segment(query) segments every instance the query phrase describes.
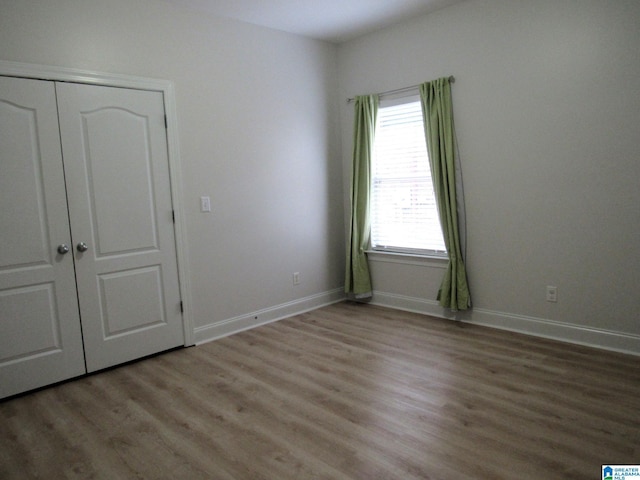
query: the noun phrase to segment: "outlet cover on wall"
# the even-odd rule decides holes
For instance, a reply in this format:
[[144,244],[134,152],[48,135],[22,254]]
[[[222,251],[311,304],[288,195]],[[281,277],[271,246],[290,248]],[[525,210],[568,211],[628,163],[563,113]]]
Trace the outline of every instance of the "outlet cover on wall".
[[546,295],[546,300],[549,302],[557,302],[557,287],[555,286],[547,286]]
[[210,197],[208,196],[201,196],[200,199],[200,208],[201,212],[205,213],[206,212],[211,212],[211,206]]

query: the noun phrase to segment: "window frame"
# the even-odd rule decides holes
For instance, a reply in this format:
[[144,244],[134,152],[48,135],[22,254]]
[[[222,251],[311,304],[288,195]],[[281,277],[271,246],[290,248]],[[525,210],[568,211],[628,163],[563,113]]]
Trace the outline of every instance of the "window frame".
[[[373,245],[373,234],[370,237],[368,253],[387,255],[398,257],[403,256],[409,258],[414,258],[419,257],[424,258],[447,259],[449,258],[448,252],[445,245],[445,250],[415,248],[396,246]],[[380,119],[380,111],[385,108],[396,106],[409,103],[420,102],[419,90],[415,88],[410,89],[380,97],[379,101],[376,131],[378,130]],[[374,163],[376,161],[375,148],[374,146],[371,161],[372,161],[371,170],[371,209],[373,209],[373,202],[374,190],[373,185],[375,180],[373,172],[375,168]],[[430,172],[431,166],[428,159],[428,151],[425,150],[426,159]],[[371,228],[373,231],[373,215],[371,221]],[[436,206],[436,214],[439,219],[439,213]],[[443,235],[441,226],[439,225],[441,233]]]

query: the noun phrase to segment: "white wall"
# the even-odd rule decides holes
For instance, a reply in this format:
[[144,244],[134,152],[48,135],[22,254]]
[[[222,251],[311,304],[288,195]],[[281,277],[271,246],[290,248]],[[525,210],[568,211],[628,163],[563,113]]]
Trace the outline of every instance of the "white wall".
[[[275,309],[310,297],[324,299],[327,293],[342,287],[344,245],[342,187],[337,95],[336,46],[242,23],[181,10],[158,0],[86,0],[0,1],[0,60],[32,63],[171,80],[175,83],[188,247],[192,313],[196,329],[204,329],[196,340],[220,333],[205,327]],[[199,196],[211,195],[213,214],[199,214]],[[291,273],[300,271],[301,285],[293,287]]]
[[[405,87],[443,76],[454,75],[453,102],[464,176],[468,221],[468,270],[475,310],[464,319],[640,353],[640,3],[635,0],[546,0],[524,1],[502,0],[471,0],[347,43],[338,47],[342,114],[344,178],[349,178],[352,108],[344,98]],[[372,262],[373,284],[378,302],[436,313],[435,295],[443,272],[439,264],[418,266],[383,262]],[[545,301],[545,285],[558,286],[558,302],[554,304]]]

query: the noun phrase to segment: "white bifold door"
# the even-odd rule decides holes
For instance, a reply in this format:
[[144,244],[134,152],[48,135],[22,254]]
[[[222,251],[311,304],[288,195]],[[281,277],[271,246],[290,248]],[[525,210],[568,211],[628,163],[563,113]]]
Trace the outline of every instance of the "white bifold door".
[[184,344],[175,243],[163,96],[160,92],[4,77],[0,77],[0,360],[0,398],[122,363]]

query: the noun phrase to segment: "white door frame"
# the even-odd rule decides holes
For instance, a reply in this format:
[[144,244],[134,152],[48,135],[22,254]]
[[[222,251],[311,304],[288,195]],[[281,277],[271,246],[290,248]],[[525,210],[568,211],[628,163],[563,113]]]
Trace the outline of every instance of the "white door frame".
[[194,345],[194,327],[191,312],[191,306],[186,235],[186,231],[184,223],[184,206],[182,200],[182,184],[178,136],[178,129],[174,87],[172,81],[117,74],[113,74],[75,69],[71,68],[6,61],[0,60],[0,75],[44,80],[70,82],[162,92],[167,123],[167,136],[171,189],[171,197],[176,218],[174,226],[175,232],[180,293],[183,305],[183,323],[185,346]]

